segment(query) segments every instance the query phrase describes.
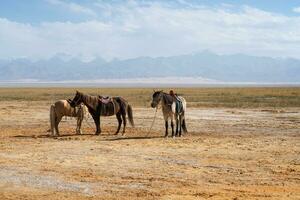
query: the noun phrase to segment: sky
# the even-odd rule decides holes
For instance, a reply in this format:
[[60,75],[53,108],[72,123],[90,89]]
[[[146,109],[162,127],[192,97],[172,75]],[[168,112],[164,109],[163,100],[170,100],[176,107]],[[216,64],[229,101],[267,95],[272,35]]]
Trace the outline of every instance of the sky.
[[0,0],[0,59],[29,58],[34,60],[47,59],[56,55],[63,55],[77,57],[83,60],[89,60],[99,57],[109,60],[114,58],[125,59],[146,56],[154,57],[169,56],[197,53],[206,50],[221,54],[244,54],[257,56],[280,57],[290,57],[300,59],[300,0],[175,0],[171,1],[165,0],[130,0],[126,1],[116,0],[25,0]]

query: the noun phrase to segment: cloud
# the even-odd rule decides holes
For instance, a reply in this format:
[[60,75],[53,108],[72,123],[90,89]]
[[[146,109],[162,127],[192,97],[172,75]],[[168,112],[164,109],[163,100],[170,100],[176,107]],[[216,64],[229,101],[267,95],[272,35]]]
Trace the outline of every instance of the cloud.
[[300,7],[296,7],[292,9],[294,10],[293,11],[297,13],[300,13]]
[[[23,56],[37,58],[49,57],[57,53],[64,53],[74,55],[82,55],[86,57],[99,56],[109,59],[116,57],[121,58],[129,58],[141,56],[168,56],[192,53],[206,49],[222,54],[242,53],[259,56],[286,57],[293,57],[300,58],[300,17],[282,15],[261,10],[247,6],[231,9],[227,6],[211,7],[190,4],[186,6],[180,6],[158,2],[148,2],[128,1],[124,3],[113,3],[105,1],[98,1],[93,8],[98,14],[98,19],[76,23],[68,22],[45,22],[37,25],[25,24],[11,21],[7,19],[0,19],[0,58]],[[55,4],[63,1],[51,0]]]
[[95,12],[91,9],[80,5],[76,3],[70,2],[66,2],[62,0],[45,0],[49,3],[53,5],[60,6],[66,8],[71,11],[75,13],[85,14],[86,15],[93,16],[93,17],[97,16],[96,12]]

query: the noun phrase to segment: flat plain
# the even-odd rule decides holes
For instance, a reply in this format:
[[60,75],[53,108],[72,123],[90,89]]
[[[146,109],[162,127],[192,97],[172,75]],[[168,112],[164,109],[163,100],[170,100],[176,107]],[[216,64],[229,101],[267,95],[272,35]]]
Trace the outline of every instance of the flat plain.
[[101,117],[102,135],[94,136],[94,124],[89,116],[83,123],[83,135],[75,135],[76,119],[64,118],[60,125],[61,136],[53,138],[49,136],[49,107],[55,100],[72,98],[76,90],[72,88],[0,88],[0,199],[236,199],[300,199],[300,88],[277,87],[259,88],[175,88],[174,90],[185,97],[188,103],[187,118],[188,133],[180,138],[164,138],[164,123],[159,109],[154,126],[149,130],[156,111],[149,106],[153,89],[126,88],[122,89],[106,88],[76,88],[84,93],[120,96],[126,98],[133,107],[134,111],[135,128],[128,126],[126,136],[114,135],[117,122],[115,117]]

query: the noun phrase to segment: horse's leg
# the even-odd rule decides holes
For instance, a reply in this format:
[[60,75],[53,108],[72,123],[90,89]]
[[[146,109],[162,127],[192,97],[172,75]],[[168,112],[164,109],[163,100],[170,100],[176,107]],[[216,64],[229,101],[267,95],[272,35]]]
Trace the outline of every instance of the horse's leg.
[[100,122],[100,116],[95,115],[91,116],[93,117],[95,123],[96,129],[95,135],[99,135],[101,133]]
[[176,118],[176,132],[175,136],[178,136],[178,131],[179,127],[177,126],[179,126],[179,122],[177,114],[176,116],[175,114]]
[[165,123],[165,137],[164,135],[165,138],[168,137],[168,120],[169,116],[163,111],[163,115]]
[[124,111],[121,116],[122,116],[123,124],[123,131],[122,135],[125,135],[125,130],[127,121],[126,120],[126,114],[125,109]]
[[51,126],[54,126],[52,127],[51,128],[51,136],[55,136],[56,134],[56,116],[54,116],[53,119],[50,119],[54,121],[52,123],[51,121]]
[[165,137],[168,137],[168,120],[169,119],[165,120]]
[[118,126],[117,130],[115,134],[116,136],[118,134],[122,123],[121,113],[119,111],[116,115],[118,122]]
[[55,125],[56,135],[60,135],[59,132],[58,126],[63,116],[56,116]]
[[183,136],[182,135],[182,119],[183,119],[182,115],[179,115],[179,137]]
[[80,117],[77,118],[77,123],[76,134],[82,134],[81,127],[83,119]]
[[171,125],[172,133],[172,137],[175,137],[174,130],[174,119],[173,118],[175,117],[171,117]]
[[55,123],[56,119],[55,106],[53,105],[51,105],[50,110],[50,126],[51,136],[54,136],[56,131],[55,130]]

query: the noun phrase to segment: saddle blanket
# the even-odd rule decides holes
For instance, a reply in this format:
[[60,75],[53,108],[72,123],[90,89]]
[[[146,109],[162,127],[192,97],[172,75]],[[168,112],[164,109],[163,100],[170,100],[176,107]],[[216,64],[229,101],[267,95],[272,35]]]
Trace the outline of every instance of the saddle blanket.
[[175,102],[176,106],[176,111],[177,115],[178,113],[182,113],[183,111],[183,106],[182,101],[181,101],[177,98]]
[[110,97],[101,97],[100,99],[99,97],[101,104],[101,115],[104,116],[110,116],[115,114],[115,105],[113,99]]

